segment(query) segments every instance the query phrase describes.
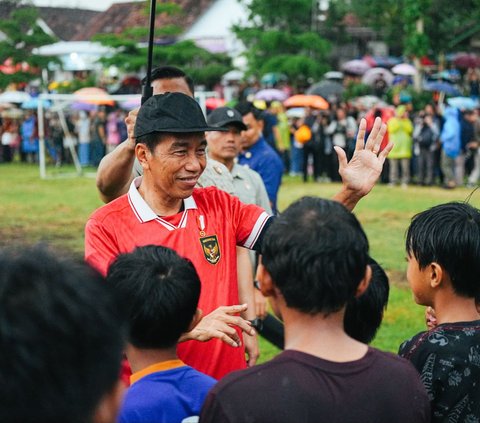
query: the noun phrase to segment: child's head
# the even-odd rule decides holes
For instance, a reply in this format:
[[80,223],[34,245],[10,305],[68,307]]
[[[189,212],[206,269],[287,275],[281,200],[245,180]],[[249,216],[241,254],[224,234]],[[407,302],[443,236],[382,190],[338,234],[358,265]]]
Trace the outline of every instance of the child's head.
[[200,281],[197,273],[192,263],[181,257],[171,249],[154,245],[136,248],[132,253],[120,255],[110,267],[107,278],[108,283],[112,284],[117,292],[130,322],[130,332],[129,341],[134,347],[142,349],[164,349],[174,347],[182,333],[186,332],[195,316],[200,294]]
[[338,202],[312,197],[305,197],[291,204],[271,226],[266,234],[262,248],[262,264],[283,296],[288,307],[310,314],[327,314],[341,310],[355,294],[360,283],[366,277],[368,260],[368,243],[366,235],[354,215]]
[[[417,285],[420,290],[418,272],[423,270],[433,263],[438,264],[448,276],[452,287],[455,293],[460,296],[480,299],[480,211],[468,204],[455,202],[451,202],[433,207],[414,216],[407,231],[406,242],[406,249],[409,261],[409,268],[407,275],[414,291]],[[424,304],[423,300],[414,292],[418,303]]]
[[387,307],[389,294],[389,282],[388,277],[383,269],[374,259],[370,258],[369,263],[372,270],[372,275],[368,287],[363,294],[350,300],[346,307],[344,319],[345,332],[354,339],[367,344],[371,342],[374,338],[383,318],[384,311]]
[[125,345],[126,325],[120,315],[119,308],[112,290],[106,284],[103,278],[84,264],[76,264],[61,260],[51,253],[36,248],[14,253],[0,253],[0,381],[0,419],[2,423],[72,422],[115,421],[122,397],[122,384],[119,379],[121,362]]

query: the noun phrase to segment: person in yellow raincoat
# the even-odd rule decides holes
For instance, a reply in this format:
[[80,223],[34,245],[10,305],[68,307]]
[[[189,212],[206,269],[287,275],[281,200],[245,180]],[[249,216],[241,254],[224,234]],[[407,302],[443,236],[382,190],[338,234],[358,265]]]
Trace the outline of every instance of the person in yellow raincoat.
[[408,117],[406,107],[402,105],[396,108],[395,115],[387,123],[387,128],[389,136],[389,140],[395,144],[388,157],[390,169],[389,174],[389,181],[391,185],[399,183],[399,166],[401,169],[401,182],[402,186],[407,186],[410,180],[410,161],[412,157],[412,148],[413,140],[412,136],[413,130],[413,125],[411,121]]

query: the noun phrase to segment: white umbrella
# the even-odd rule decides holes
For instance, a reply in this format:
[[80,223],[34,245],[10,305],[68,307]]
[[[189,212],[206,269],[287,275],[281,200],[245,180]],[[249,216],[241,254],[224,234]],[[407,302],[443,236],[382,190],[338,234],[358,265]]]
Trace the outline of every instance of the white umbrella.
[[228,72],[222,76],[222,83],[224,83],[242,80],[244,76],[244,72],[239,70],[234,69]]
[[0,95],[0,103],[22,103],[31,99],[31,97],[28,93],[21,91],[7,91],[1,94]]
[[342,80],[344,76],[344,75],[342,72],[338,71],[329,71],[324,74],[324,79],[335,80]]
[[386,84],[390,86],[393,82],[394,76],[390,71],[384,68],[376,67],[377,68],[372,68],[366,71],[362,78],[362,83],[369,85],[373,85],[376,82],[377,78],[381,77],[385,80]]
[[412,76],[417,74],[417,71],[415,67],[407,63],[402,63],[395,66],[391,69],[394,74],[406,76]]

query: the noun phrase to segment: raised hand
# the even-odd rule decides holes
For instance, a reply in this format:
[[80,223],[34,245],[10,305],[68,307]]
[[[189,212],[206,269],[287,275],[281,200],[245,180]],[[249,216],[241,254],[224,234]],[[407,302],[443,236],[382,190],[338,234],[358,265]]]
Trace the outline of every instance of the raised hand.
[[339,173],[342,178],[343,189],[333,198],[345,205],[348,209],[353,210],[358,201],[372,190],[382,171],[386,157],[393,147],[393,144],[389,142],[384,149],[380,152],[380,146],[387,129],[386,125],[382,123],[381,118],[376,118],[374,125],[366,142],[365,143],[366,124],[366,120],[362,119],[359,126],[354,154],[348,163],[344,149],[337,146],[334,147],[337,153],[339,162]]

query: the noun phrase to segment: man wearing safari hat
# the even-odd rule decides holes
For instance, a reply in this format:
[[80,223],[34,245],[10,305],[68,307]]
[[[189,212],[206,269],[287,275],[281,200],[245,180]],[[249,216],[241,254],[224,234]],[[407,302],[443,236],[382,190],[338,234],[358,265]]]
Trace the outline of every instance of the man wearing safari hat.
[[[199,105],[189,96],[179,93],[168,93],[151,97],[140,109],[135,126],[135,154],[144,171],[144,176],[136,178],[131,184],[129,192],[94,212],[86,224],[85,255],[88,262],[105,274],[110,264],[118,254],[131,251],[137,246],[153,244],[172,248],[195,265],[203,285],[198,307],[206,314],[219,307],[238,303],[235,244],[260,251],[263,236],[273,218],[257,205],[245,205],[236,198],[213,187],[195,189],[196,183],[205,167],[206,155],[205,131],[218,131],[222,128],[208,126]],[[344,151],[337,149],[344,186],[334,198],[351,210],[361,198],[372,189],[381,172],[382,166],[391,146],[379,153],[379,147],[386,129],[378,118],[366,144],[364,140],[366,123],[362,121],[358,135],[356,152],[348,164]],[[229,371],[246,367],[243,345],[231,346],[217,339],[206,342],[187,341],[179,345],[178,355],[186,364],[219,379]]]

